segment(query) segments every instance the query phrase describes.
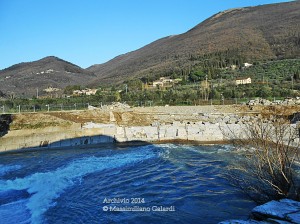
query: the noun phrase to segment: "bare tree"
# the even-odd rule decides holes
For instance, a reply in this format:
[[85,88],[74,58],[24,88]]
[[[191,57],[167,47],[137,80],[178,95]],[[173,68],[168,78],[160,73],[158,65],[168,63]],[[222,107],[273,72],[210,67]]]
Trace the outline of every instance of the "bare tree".
[[245,158],[240,160],[234,165],[230,167],[230,177],[233,182],[240,187],[254,199],[258,202],[264,202],[271,199],[290,198],[300,200],[300,192],[299,173],[296,172],[298,160],[299,146],[299,129],[294,125],[290,125],[289,120],[284,117],[277,112],[261,118],[257,118],[242,125],[243,133],[243,138],[233,137],[238,135],[232,130],[231,132],[234,145],[239,149],[243,151]]

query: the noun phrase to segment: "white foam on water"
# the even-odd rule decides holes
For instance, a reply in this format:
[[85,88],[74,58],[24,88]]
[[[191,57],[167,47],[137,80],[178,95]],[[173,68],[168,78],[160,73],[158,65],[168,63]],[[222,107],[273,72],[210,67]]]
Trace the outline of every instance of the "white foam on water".
[[169,149],[180,148],[184,147],[184,145],[178,145],[170,143],[165,143],[167,144],[155,144],[154,146],[165,149]]
[[202,150],[192,145],[181,145],[171,144],[171,143],[169,144],[157,145],[161,148],[165,149],[165,152],[160,153],[167,155],[161,157],[168,158],[170,151],[175,150],[173,149],[184,151],[188,151],[200,154],[213,154],[217,153],[230,152],[234,150],[234,146],[230,145],[214,145],[217,147],[217,151],[216,148],[209,150],[211,149]]
[[23,167],[20,165],[1,165],[0,163],[0,177],[5,175],[13,171],[21,169]]
[[232,145],[222,145],[218,147],[218,152],[230,152],[234,150],[236,148]]
[[160,157],[167,159],[170,157],[170,152],[171,154],[172,150],[183,151],[189,151],[199,153],[203,153],[203,151],[196,149],[194,146],[190,145],[179,145],[170,143],[168,144],[156,145],[158,146],[163,149],[164,149],[164,151],[160,153]]
[[55,200],[69,187],[73,185],[83,177],[89,174],[103,170],[119,168],[124,166],[131,165],[156,157],[157,155],[154,151],[146,146],[127,153],[104,157],[89,157],[76,160],[63,167],[58,168],[54,171],[43,173],[36,173],[26,177],[13,180],[0,181],[0,191],[15,190],[25,190],[32,195],[26,203],[26,207],[30,212],[31,216],[30,221],[32,223],[42,223],[42,216],[49,208],[55,205]]

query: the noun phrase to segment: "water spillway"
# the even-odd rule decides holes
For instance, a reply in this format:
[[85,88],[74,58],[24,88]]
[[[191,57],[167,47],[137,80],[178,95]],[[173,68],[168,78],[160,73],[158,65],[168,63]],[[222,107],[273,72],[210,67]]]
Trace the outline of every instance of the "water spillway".
[[245,219],[255,204],[241,192],[230,184],[226,178],[226,167],[235,162],[235,158],[239,155],[233,151],[231,146],[218,145],[210,146],[199,146],[172,144],[163,144],[159,145],[129,146],[104,145],[96,148],[32,151],[24,153],[11,153],[0,155],[0,218],[2,224],[11,223],[216,223],[223,220],[234,218]]

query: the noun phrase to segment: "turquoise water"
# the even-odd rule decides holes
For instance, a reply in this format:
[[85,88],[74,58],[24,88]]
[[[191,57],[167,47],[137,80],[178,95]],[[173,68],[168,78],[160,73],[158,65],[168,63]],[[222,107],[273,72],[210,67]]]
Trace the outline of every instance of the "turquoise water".
[[226,178],[226,167],[233,162],[238,155],[232,151],[231,146],[199,146],[169,144],[153,145],[120,147],[112,145],[104,145],[98,148],[33,151],[29,152],[4,154],[0,156],[0,224],[15,223],[137,223],[215,223],[228,219],[246,219],[255,204],[237,189],[230,185]]

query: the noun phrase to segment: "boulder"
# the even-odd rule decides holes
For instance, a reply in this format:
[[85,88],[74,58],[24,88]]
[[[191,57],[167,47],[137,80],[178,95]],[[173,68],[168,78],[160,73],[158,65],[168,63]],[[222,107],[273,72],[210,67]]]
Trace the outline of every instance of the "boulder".
[[246,220],[247,221],[239,220],[230,220],[221,222],[218,224],[299,224],[300,222],[300,202],[288,199],[283,199],[279,201],[271,201],[265,204],[256,207],[252,210],[251,215],[252,219]]
[[88,108],[88,110],[94,110],[99,109],[99,108],[89,105]]
[[249,220],[245,221],[241,220],[227,220],[229,221],[225,221],[218,223],[221,224],[261,224],[263,223],[255,220]]
[[286,219],[287,215],[293,213],[300,212],[300,202],[296,202],[288,199],[282,199],[284,200],[276,201],[271,201],[267,203],[260,206],[255,207],[252,211],[252,215],[256,218],[260,219],[263,218],[269,218],[282,219],[282,220]]
[[288,220],[293,223],[300,223],[300,212],[295,212],[297,213],[288,214],[287,216],[287,220]]

